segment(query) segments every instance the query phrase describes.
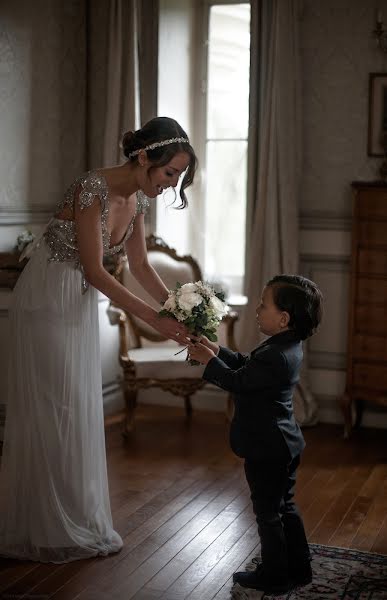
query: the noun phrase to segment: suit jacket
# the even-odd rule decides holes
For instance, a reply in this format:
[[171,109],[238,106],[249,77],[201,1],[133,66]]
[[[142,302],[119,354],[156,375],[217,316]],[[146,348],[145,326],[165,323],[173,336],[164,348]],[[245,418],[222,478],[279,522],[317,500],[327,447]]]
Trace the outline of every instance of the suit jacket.
[[249,354],[241,354],[220,346],[218,356],[211,359],[204,370],[203,378],[212,383],[234,394],[235,410],[230,432],[230,441],[232,449],[238,456],[256,460],[289,461],[302,452],[305,446],[304,438],[294,416],[292,398],[295,386],[299,380],[299,374],[303,356],[302,344],[293,331],[289,330],[270,337]]

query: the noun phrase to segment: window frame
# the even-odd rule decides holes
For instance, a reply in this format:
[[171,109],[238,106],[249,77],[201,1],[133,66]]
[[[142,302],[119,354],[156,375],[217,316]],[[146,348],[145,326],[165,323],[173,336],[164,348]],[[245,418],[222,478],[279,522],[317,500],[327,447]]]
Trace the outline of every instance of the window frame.
[[[194,92],[191,110],[191,121],[194,125],[191,137],[199,163],[199,167],[194,188],[195,214],[197,218],[195,225],[195,230],[204,231],[205,220],[206,162],[207,118],[208,57],[210,11],[212,6],[222,5],[251,4],[248,0],[200,0],[196,11],[194,27],[194,53],[195,59],[193,69],[193,77],[192,88]],[[193,230],[191,236],[192,247],[205,274],[205,240],[202,244]],[[239,293],[243,293],[245,273],[243,273],[238,283],[235,277],[230,277],[231,285],[231,294],[236,293],[234,288],[239,287]],[[246,217],[248,213],[247,201],[246,197]],[[245,259],[247,238],[245,244],[244,260]],[[249,144],[249,139],[247,135],[247,147]],[[246,180],[246,190],[248,189]]]

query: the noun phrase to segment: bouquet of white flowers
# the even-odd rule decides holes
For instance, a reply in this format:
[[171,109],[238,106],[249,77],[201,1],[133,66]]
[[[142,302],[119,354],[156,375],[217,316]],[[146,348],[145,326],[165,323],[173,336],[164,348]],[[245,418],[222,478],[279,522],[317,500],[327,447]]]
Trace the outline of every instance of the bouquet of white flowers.
[[[175,289],[170,291],[168,298],[163,305],[160,315],[172,317],[185,324],[189,332],[197,336],[204,335],[211,341],[217,341],[216,331],[219,324],[222,319],[228,312],[228,307],[225,301],[225,296],[223,291],[215,291],[209,284],[199,281],[195,283],[189,283],[182,285],[178,282]],[[200,364],[195,361],[190,361],[191,364]]]
[[22,252],[25,248],[25,247],[34,241],[35,237],[35,235],[29,230],[23,230],[17,238],[16,243],[16,247],[14,248],[20,252]]

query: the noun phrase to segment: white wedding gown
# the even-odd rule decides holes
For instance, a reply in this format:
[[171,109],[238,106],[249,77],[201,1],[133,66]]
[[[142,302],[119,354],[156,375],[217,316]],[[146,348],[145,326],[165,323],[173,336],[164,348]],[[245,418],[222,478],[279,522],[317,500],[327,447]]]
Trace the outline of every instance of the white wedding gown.
[[[122,539],[113,529],[107,480],[99,339],[97,290],[86,283],[79,263],[74,222],[53,219],[19,279],[13,293],[10,313],[9,366],[9,387],[3,453],[0,477],[0,556],[59,563],[120,551]],[[72,185],[59,209],[74,202],[74,191],[80,186],[79,202],[83,210],[98,198],[101,203],[101,221],[105,254],[120,252],[133,229],[133,220],[124,239],[119,246],[110,247],[110,237],[107,231],[108,189],[103,177],[91,171]],[[147,203],[138,198],[137,212],[144,212]]]

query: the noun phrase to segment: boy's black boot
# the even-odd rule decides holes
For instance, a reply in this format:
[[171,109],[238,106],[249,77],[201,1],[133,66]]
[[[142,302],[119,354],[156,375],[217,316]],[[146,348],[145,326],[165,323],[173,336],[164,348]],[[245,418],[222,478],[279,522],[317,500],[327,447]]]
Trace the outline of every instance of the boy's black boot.
[[253,571],[249,571],[237,572],[233,574],[233,582],[238,584],[243,587],[259,590],[269,594],[282,594],[290,590],[290,586],[288,580],[285,578],[280,578],[270,579],[265,576],[262,570],[262,566],[258,565],[257,569]]
[[312,568],[311,567],[310,562],[309,562],[301,566],[294,567],[289,570],[289,577],[291,584],[295,587],[300,587],[305,586],[311,583],[313,578]]
[[[289,573],[288,588],[304,587],[310,584],[313,579],[313,574],[311,566],[311,560],[301,565],[293,566],[289,567]],[[258,561],[256,571],[244,572],[238,572],[233,575],[234,583],[238,582],[242,587],[251,587],[255,589],[261,589],[253,587],[257,582],[257,572],[262,572],[262,563]],[[252,583],[252,585],[247,585],[248,583]],[[239,582],[235,579],[241,580]]]

